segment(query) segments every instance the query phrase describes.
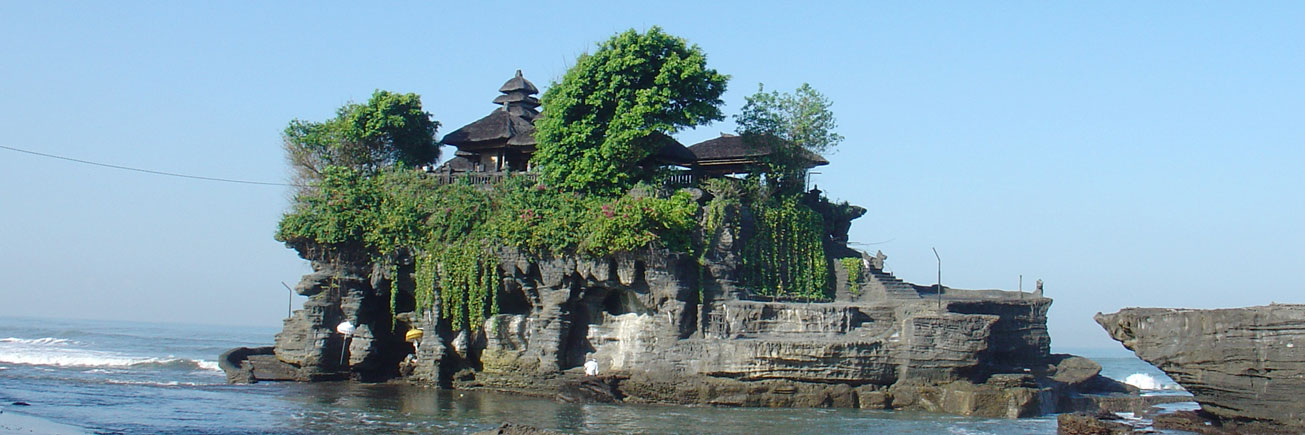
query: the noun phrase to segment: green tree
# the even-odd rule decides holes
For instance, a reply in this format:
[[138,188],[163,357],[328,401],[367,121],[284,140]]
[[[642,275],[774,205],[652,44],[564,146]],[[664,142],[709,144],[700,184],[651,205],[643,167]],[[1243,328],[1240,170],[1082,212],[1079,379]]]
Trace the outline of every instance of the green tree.
[[728,77],[708,68],[705,55],[699,47],[654,27],[642,34],[630,29],[601,44],[594,53],[582,55],[559,83],[552,86],[543,96],[543,117],[536,122],[537,151],[533,157],[548,184],[567,190],[601,193],[614,193],[629,187],[645,173],[636,164],[657,151],[662,142],[651,140],[654,132],[669,133],[723,119],[719,108]]
[[312,180],[320,179],[327,166],[340,166],[369,171],[397,164],[408,166],[414,166],[432,162],[439,158],[439,149],[434,137],[440,124],[432,119],[430,114],[422,110],[420,97],[413,93],[402,94],[379,90],[374,92],[366,104],[350,103],[338,109],[335,117],[322,122],[292,120],[283,133],[284,142],[288,157],[301,179]]
[[759,85],[758,92],[745,98],[745,105],[734,118],[741,136],[755,146],[767,147],[773,150],[765,160],[766,172],[773,185],[782,192],[793,193],[801,190],[810,153],[822,153],[833,150],[844,138],[835,132],[837,122],[830,108],[832,102],[809,85],[804,83],[792,93],[766,92],[763,85]]
[[832,102],[808,84],[804,83],[792,93],[766,92],[761,84],[756,94],[745,98],[745,106],[734,117],[740,134],[769,134],[818,154],[833,150],[845,138],[834,131],[837,127],[837,122],[831,110]]

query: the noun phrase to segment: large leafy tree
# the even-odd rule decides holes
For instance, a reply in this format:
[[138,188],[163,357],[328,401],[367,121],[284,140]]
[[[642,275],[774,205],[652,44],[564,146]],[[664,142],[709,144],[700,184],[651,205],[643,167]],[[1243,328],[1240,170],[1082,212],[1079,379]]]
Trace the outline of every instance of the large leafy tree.
[[533,158],[547,183],[564,189],[597,193],[614,193],[630,186],[644,174],[638,163],[653,154],[662,144],[654,133],[671,133],[724,118],[719,108],[728,77],[706,67],[706,57],[700,48],[665,32],[657,26],[644,33],[631,30],[619,34],[601,44],[594,53],[581,56],[560,82],[552,86],[542,97],[543,115],[535,124],[538,149]]
[[322,122],[292,120],[283,135],[288,157],[300,177],[309,180],[320,179],[327,166],[340,166],[369,171],[398,164],[412,166],[433,162],[439,158],[439,150],[434,138],[439,123],[431,119],[431,114],[422,110],[420,97],[413,93],[402,94],[377,90],[365,104],[350,103],[338,109],[335,117]]

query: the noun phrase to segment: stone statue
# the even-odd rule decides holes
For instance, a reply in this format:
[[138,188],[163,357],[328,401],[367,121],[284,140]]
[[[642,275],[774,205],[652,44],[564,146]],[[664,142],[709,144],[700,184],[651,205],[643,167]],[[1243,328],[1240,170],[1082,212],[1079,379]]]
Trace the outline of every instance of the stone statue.
[[883,270],[884,266],[884,262],[887,257],[880,249],[871,261],[871,265],[875,268],[879,270]]

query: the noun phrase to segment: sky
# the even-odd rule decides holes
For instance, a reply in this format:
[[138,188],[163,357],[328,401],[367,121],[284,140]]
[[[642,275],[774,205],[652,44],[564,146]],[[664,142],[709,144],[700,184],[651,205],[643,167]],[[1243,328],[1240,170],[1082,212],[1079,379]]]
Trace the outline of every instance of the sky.
[[[375,89],[418,93],[444,134],[490,113],[498,87],[519,69],[541,89],[560,78],[579,56],[620,31],[658,26],[701,47],[710,67],[731,76],[722,112],[732,116],[759,84],[785,92],[807,82],[830,98],[844,141],[813,181],[828,196],[868,208],[850,232],[855,248],[886,253],[888,269],[907,281],[929,284],[937,280],[939,251],[943,284],[968,289],[1030,289],[1041,278],[1053,303],[1049,323],[1055,348],[1117,348],[1090,316],[1134,306],[1210,308],[1301,302],[1305,203],[1305,3],[1295,2],[893,2],[657,2],[656,7],[562,2],[384,2],[366,6],[328,2],[0,2],[0,145],[109,164],[193,175],[276,183],[290,180],[279,135],[291,119],[322,121],[347,102],[365,102]],[[14,316],[278,326],[292,300],[286,288],[310,270],[307,263],[271,237],[292,196],[289,188],[168,177],[74,163],[0,149],[0,315]],[[675,135],[686,146],[735,129],[728,119]]]

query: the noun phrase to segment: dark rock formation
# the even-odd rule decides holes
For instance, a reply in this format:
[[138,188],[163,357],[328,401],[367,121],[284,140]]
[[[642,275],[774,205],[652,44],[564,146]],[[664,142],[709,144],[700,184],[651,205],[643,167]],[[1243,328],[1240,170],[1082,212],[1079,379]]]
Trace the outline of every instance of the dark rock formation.
[[1060,414],[1057,419],[1058,427],[1056,432],[1060,435],[1114,435],[1142,433],[1131,426],[1118,421],[1119,417],[1111,413],[1103,413],[1093,414],[1080,412]]
[[243,347],[232,349],[222,354],[218,359],[219,365],[226,373],[228,383],[254,383],[261,380],[272,381],[285,381],[298,379],[298,367],[280,361],[275,354],[274,347],[251,348]]
[[546,430],[542,430],[532,426],[506,422],[494,429],[486,431],[476,432],[472,435],[560,435],[560,433]]
[[[453,330],[441,316],[439,298],[428,312],[413,312],[415,285],[411,260],[401,255],[382,265],[357,260],[317,258],[311,247],[296,247],[305,258],[316,258],[313,271],[295,289],[310,298],[276,337],[275,356],[299,380],[350,378],[367,381],[399,378],[454,388],[484,388],[530,393],[578,401],[614,401],[784,407],[849,407],[920,410],[989,417],[1024,417],[1095,405],[1097,398],[1082,393],[1128,390],[1098,374],[1100,367],[1084,359],[1051,354],[1045,316],[1052,300],[1033,294],[992,290],[978,291],[918,286],[903,282],[884,269],[884,255],[866,256],[831,239],[825,242],[828,258],[860,260],[864,280],[848,282],[847,261],[830,261],[838,294],[829,302],[770,300],[739,286],[740,253],[753,225],[746,209],[727,209],[738,227],[703,236],[710,240],[703,257],[648,249],[596,259],[571,256],[537,256],[504,247],[495,251],[503,289],[496,295],[499,311],[474,330]],[[580,378],[580,367],[591,357],[599,363],[602,377]],[[344,320],[358,327],[352,338],[339,335],[334,327]],[[409,328],[422,328],[425,336],[416,344],[402,341]]]
[[1305,385],[1305,305],[1275,305],[1248,308],[1211,310],[1131,308],[1112,314],[1097,314],[1095,318],[1112,336],[1143,359],[1159,368],[1194,395],[1203,412],[1227,424],[1265,422],[1300,431],[1305,429],[1305,402],[1300,397]]

